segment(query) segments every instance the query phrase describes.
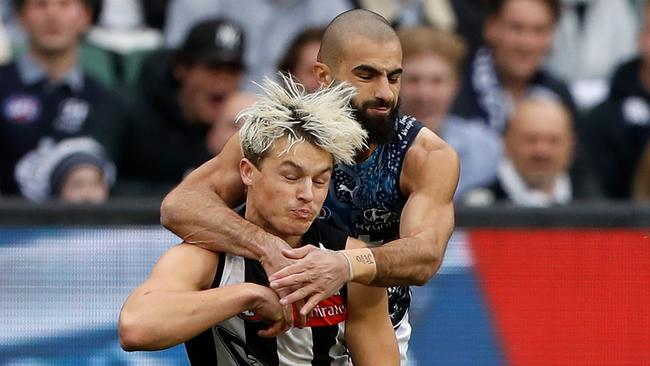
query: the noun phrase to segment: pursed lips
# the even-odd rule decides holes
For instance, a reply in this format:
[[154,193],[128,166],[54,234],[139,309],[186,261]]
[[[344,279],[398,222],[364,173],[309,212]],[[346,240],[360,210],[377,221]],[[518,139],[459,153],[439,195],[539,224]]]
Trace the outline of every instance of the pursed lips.
[[313,211],[307,208],[295,208],[291,210],[292,213],[299,218],[304,219],[309,219],[313,217]]

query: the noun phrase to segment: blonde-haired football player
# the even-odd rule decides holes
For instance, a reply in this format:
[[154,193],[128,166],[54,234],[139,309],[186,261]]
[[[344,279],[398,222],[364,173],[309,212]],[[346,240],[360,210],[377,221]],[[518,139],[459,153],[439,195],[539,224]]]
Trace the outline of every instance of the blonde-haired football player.
[[[125,350],[158,350],[184,342],[192,364],[244,365],[348,365],[351,358],[355,365],[399,365],[399,355],[395,334],[389,319],[386,290],[352,282],[317,305],[304,328],[287,328],[277,294],[268,287],[268,280],[261,263],[238,255],[212,252],[193,245],[181,244],[172,248],[159,260],[148,279],[129,296],[120,314],[119,327],[121,344]],[[266,94],[239,116],[244,121],[239,136],[244,157],[239,162],[239,174],[247,189],[246,206],[238,211],[248,221],[283,239],[293,247],[312,244],[326,250],[361,249],[365,244],[316,220],[321,210],[335,162],[349,163],[366,144],[367,132],[354,120],[349,104],[355,89],[343,84],[332,85],[313,94],[305,94],[300,85],[285,77],[283,86],[267,80],[264,86]]]

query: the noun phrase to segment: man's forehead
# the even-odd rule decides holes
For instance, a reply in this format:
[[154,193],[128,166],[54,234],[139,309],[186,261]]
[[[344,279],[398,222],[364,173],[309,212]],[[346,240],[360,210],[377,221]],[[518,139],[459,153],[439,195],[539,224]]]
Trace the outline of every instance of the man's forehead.
[[369,59],[375,59],[379,58],[384,59],[395,59],[400,64],[402,60],[402,46],[397,37],[384,40],[366,37],[360,36],[362,37],[352,37],[346,40],[341,47],[341,56],[343,60],[352,58]]
[[319,168],[323,169],[333,165],[333,159],[330,153],[327,152],[311,142],[303,141],[295,143],[289,147],[288,138],[284,137],[275,142],[269,151],[266,158],[272,160],[276,166],[285,166],[298,168],[306,170],[313,168]]

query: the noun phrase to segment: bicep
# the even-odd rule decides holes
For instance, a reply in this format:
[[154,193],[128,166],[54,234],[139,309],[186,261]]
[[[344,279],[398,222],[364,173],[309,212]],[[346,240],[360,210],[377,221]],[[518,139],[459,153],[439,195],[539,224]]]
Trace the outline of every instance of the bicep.
[[153,268],[148,278],[142,285],[138,287],[134,293],[144,293],[154,290],[183,291],[196,291],[206,289],[210,287],[215,276],[218,264],[220,254],[209,251],[193,245],[185,244],[180,244],[171,248],[161,257]]
[[458,184],[460,167],[458,156],[451,147],[443,143],[442,145],[419,147],[409,152],[402,171],[401,182],[401,187],[408,197],[407,201],[403,209],[400,221],[400,238],[404,238],[417,235],[434,236],[441,231],[450,234],[453,227],[454,214],[453,205],[453,197]]

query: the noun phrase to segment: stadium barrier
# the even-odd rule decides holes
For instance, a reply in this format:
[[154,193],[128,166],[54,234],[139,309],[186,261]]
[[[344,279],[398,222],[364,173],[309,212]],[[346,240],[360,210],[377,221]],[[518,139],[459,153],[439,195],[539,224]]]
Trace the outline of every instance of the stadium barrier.
[[[456,208],[457,228],[449,244],[443,265],[434,279],[425,286],[413,288],[412,322],[414,329],[410,353],[416,365],[650,365],[650,258],[650,206],[604,203],[547,209],[500,208]],[[13,200],[2,200],[0,206],[0,365],[182,365],[188,363],[182,346],[159,352],[123,352],[118,346],[116,326],[120,306],[130,291],[145,278],[158,257],[179,239],[159,226],[159,200],[117,201],[101,206],[73,206],[54,203],[36,206]]]

